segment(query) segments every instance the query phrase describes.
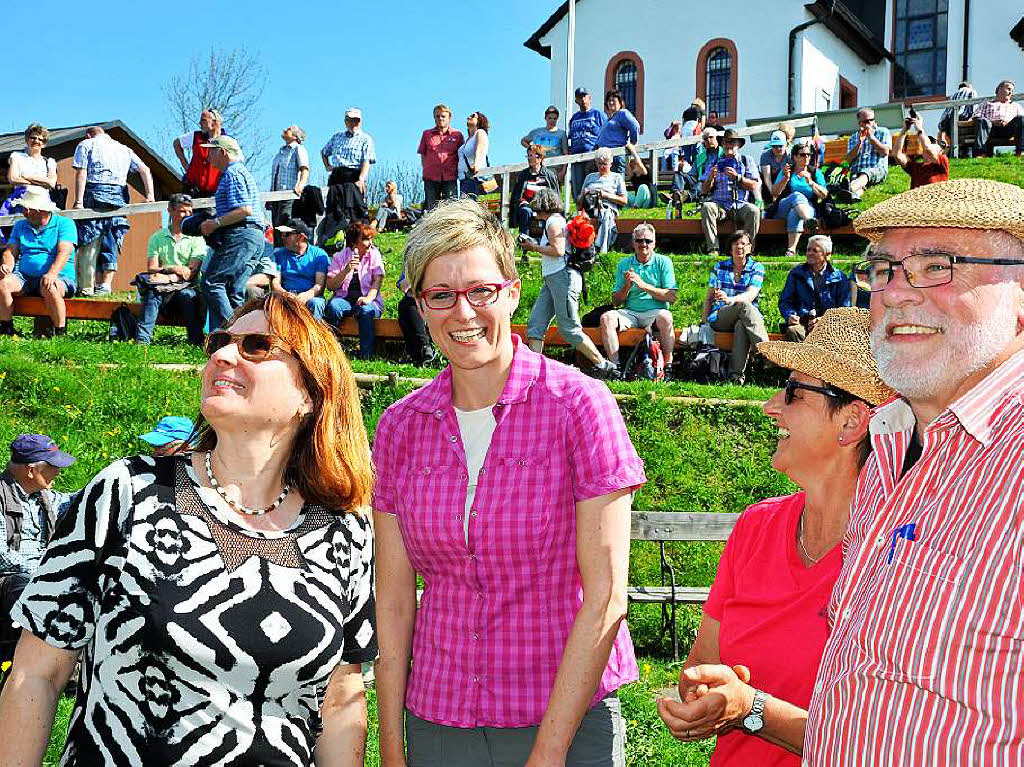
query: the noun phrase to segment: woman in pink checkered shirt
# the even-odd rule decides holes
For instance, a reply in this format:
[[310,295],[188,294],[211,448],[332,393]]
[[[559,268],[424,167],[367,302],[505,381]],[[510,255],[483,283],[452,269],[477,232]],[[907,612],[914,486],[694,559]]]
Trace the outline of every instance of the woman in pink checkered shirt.
[[[631,493],[647,479],[614,400],[603,384],[533,352],[510,329],[520,293],[511,237],[498,220],[469,199],[440,204],[412,231],[405,248],[406,274],[434,340],[451,364],[433,382],[387,409],[378,426],[373,450],[379,478],[373,500],[378,555],[378,618],[380,653],[377,676],[381,755],[384,767],[431,765],[623,765],[625,732],[615,689],[639,676],[625,620]],[[424,581],[421,608],[416,610],[416,574]]]

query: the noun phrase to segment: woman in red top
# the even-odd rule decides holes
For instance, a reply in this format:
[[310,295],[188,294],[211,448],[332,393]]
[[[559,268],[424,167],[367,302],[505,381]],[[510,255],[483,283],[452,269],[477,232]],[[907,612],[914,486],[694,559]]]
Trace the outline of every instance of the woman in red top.
[[815,674],[828,634],[827,605],[842,564],[842,541],[859,472],[871,449],[868,433],[869,410],[893,394],[880,380],[869,347],[869,311],[837,307],[826,312],[803,343],[773,341],[758,343],[758,350],[773,362],[793,370],[785,386],[764,404],[764,412],[778,423],[779,440],[771,465],[803,488],[799,493],[752,504],[740,517],[726,545],[697,636],[678,683],[681,702],[659,700],[659,713],[676,738],[689,742],[719,735],[711,765],[798,766]]

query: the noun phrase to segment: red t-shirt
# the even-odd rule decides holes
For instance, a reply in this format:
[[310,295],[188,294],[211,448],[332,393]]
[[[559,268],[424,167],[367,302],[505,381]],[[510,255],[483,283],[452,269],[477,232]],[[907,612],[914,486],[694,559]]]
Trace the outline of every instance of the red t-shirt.
[[[804,506],[805,495],[802,491],[789,496],[769,499],[750,506],[740,517],[726,544],[704,612],[720,622],[720,655],[723,665],[746,664],[751,670],[751,684],[770,695],[806,709],[811,701],[815,676],[829,632],[827,609],[832,589],[842,566],[842,547],[838,544],[811,568],[804,566],[795,547],[797,524]],[[801,758],[757,736],[736,729],[719,737],[711,761],[712,767],[748,765],[799,767]]]
[[949,159],[941,153],[935,163],[918,162],[915,158],[909,158],[904,169],[910,177],[910,188],[913,189],[928,184],[949,180]]

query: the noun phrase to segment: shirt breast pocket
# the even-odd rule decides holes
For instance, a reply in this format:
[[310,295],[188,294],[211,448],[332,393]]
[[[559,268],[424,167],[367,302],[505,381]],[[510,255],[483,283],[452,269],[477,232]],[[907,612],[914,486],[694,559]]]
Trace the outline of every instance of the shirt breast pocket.
[[482,495],[483,477],[478,488],[478,500],[482,502],[481,513],[485,515],[485,528],[489,536],[517,540],[526,545],[519,547],[523,553],[535,557],[539,547],[545,547],[550,541],[560,515],[556,513],[564,504],[568,486],[568,477],[560,479],[547,455],[501,457],[489,461],[484,474],[490,473],[486,495]]
[[462,529],[462,516],[465,495],[462,489],[466,483],[464,470],[460,466],[440,465],[411,466],[406,473],[398,492],[399,518],[405,544],[411,554],[436,555],[443,550],[450,551]]
[[935,678],[942,659],[952,652],[950,644],[957,613],[951,608],[960,602],[968,562],[954,553],[930,547],[920,542],[898,539],[892,553],[892,562],[883,562],[878,584],[865,613],[867,617],[864,627],[856,634],[864,652],[879,664],[878,675],[889,679],[926,681]]

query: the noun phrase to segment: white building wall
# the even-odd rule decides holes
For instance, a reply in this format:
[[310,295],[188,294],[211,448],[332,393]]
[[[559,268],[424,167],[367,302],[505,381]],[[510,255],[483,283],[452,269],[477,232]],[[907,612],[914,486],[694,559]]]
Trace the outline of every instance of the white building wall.
[[[969,34],[968,77],[980,94],[992,94],[998,82],[1004,79],[1016,80],[1019,91],[1024,86],[1024,51],[1009,36],[1009,31],[1024,15],[1024,4],[1018,0],[972,0]],[[950,0],[949,11],[947,62],[947,95],[954,93],[962,75],[964,0]]]

